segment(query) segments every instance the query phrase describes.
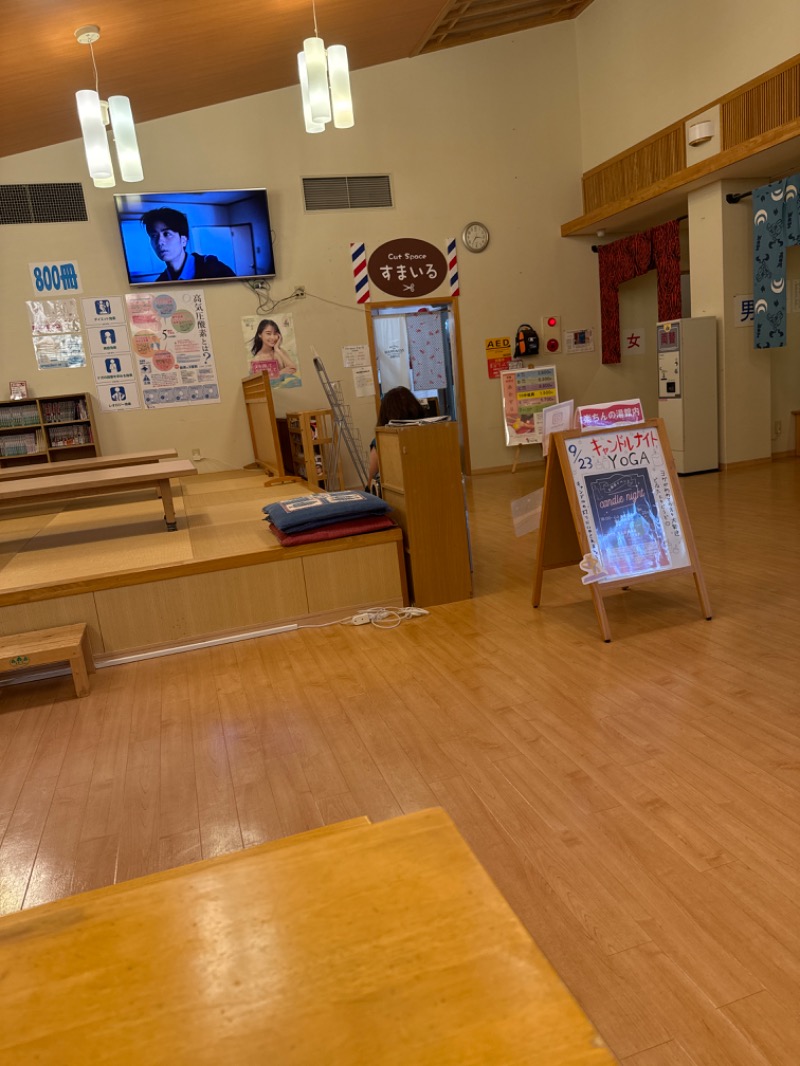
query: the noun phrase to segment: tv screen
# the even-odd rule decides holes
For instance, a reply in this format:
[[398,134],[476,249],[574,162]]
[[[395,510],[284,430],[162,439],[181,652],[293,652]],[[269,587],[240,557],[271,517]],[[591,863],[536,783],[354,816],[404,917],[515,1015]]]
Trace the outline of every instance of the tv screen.
[[259,190],[118,194],[114,196],[129,282],[133,286],[269,277],[275,274],[273,252],[266,190]]

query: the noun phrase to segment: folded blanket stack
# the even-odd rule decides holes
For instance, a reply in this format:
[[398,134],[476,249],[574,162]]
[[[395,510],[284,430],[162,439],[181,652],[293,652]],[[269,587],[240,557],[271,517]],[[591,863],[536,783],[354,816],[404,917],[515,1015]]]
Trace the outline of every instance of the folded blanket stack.
[[338,538],[392,527],[395,523],[388,517],[389,505],[382,499],[370,493],[355,490],[306,495],[275,502],[263,507],[263,511],[272,531],[282,545],[288,546]]

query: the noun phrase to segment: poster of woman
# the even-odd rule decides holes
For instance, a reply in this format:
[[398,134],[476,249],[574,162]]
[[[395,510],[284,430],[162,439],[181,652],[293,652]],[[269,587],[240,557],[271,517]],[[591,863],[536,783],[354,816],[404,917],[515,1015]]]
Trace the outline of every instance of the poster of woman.
[[251,315],[242,317],[242,331],[247,355],[249,375],[267,371],[272,388],[287,388],[300,387],[302,383],[299,360],[297,356],[293,317],[290,313],[268,315]]

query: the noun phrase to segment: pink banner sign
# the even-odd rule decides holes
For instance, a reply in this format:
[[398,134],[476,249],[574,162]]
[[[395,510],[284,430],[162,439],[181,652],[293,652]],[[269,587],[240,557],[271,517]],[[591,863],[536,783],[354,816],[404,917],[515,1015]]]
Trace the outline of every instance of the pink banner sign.
[[630,399],[630,400],[599,404],[581,406],[577,407],[577,418],[578,428],[585,430],[600,428],[613,428],[617,426],[637,424],[645,420],[642,404],[640,399]]

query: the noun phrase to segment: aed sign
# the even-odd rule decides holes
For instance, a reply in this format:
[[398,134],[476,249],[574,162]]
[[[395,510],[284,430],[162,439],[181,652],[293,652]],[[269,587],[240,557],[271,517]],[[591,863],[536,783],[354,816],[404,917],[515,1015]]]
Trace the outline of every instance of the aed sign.
[[502,371],[507,370],[512,358],[512,345],[510,337],[496,337],[485,339],[485,349],[487,361],[488,375],[490,379],[498,379]]
[[78,265],[73,261],[57,261],[46,263],[29,263],[29,269],[35,293],[47,295],[64,293],[69,294],[82,292]]
[[428,242],[413,238],[401,238],[381,244],[369,257],[367,267],[370,280],[384,292],[402,298],[412,299],[432,293],[445,281],[447,274],[447,263],[443,252]]

